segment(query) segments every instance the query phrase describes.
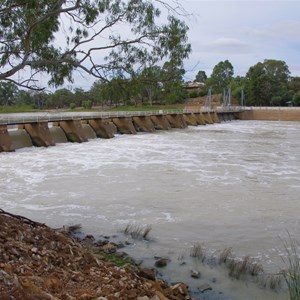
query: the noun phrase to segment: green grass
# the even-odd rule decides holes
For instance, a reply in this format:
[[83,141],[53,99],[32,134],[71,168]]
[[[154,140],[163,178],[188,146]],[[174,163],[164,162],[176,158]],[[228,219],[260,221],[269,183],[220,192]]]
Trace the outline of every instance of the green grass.
[[287,258],[283,260],[287,266],[287,269],[283,270],[282,269],[282,274],[286,283],[288,287],[290,299],[293,300],[299,300],[300,298],[300,261],[299,254],[298,252],[300,248],[300,244],[299,242],[295,240],[289,235],[289,240],[288,242],[284,242],[284,246],[287,254]]
[[165,105],[163,106],[120,106],[105,110],[106,111],[110,112],[111,111],[145,111],[162,110],[170,110],[177,109],[182,110],[184,107],[184,105]]
[[111,263],[119,267],[123,267],[126,265],[134,266],[134,261],[129,257],[124,257],[120,256],[118,252],[114,253],[107,253],[102,250],[97,249],[94,253],[97,255],[101,256],[100,257],[103,261]]
[[14,113],[31,112],[35,112],[40,110],[34,108],[30,105],[21,105],[19,106],[0,106],[0,113]]

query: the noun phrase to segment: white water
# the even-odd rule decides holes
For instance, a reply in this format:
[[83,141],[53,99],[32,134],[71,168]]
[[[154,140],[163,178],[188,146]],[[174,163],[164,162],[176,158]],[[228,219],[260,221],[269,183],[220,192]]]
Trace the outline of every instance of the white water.
[[[220,250],[231,246],[237,256],[249,255],[261,260],[267,270],[274,271],[282,262],[280,257],[283,253],[281,238],[287,238],[287,229],[291,235],[299,240],[300,182],[300,122],[270,122],[234,121],[225,123],[187,128],[183,130],[160,131],[153,134],[123,135],[109,140],[95,139],[83,144],[62,144],[49,148],[23,148],[14,153],[0,153],[0,207],[11,212],[24,215],[37,221],[44,222],[53,227],[60,227],[66,224],[82,223],[84,231],[95,235],[103,234],[112,235],[123,229],[129,222],[152,225],[151,237],[153,241],[146,244],[139,242],[128,250],[132,255],[143,258],[158,255],[171,257],[173,261],[179,256],[187,253],[192,245],[197,242],[203,243],[209,250]],[[224,292],[224,296],[216,299],[285,299],[283,294],[251,289],[240,283],[228,281],[226,286],[236,291]],[[172,278],[176,278],[184,271],[172,270]],[[216,285],[216,289],[225,287],[221,284]]]

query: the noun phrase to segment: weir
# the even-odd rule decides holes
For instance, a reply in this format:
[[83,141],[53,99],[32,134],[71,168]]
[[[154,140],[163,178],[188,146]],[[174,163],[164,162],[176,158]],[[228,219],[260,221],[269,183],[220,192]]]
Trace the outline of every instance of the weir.
[[206,125],[206,122],[205,121],[202,113],[194,113],[194,115],[197,121],[198,125]]
[[197,120],[194,114],[192,113],[184,113],[183,116],[183,118],[187,125],[193,126],[197,126],[198,124]]
[[203,115],[204,120],[206,124],[213,124],[214,123],[209,112],[204,112]]
[[134,126],[136,130],[136,131],[141,132],[154,132],[155,130],[155,128],[149,116],[138,116],[136,117],[132,117],[132,119]]
[[99,138],[103,138],[107,139],[115,137],[114,136],[113,129],[109,122],[109,120],[105,119],[104,120],[100,119],[91,119],[93,120],[88,120],[88,123],[95,132],[97,137]]
[[[43,119],[44,113],[42,116],[33,114],[26,119],[24,117],[12,119],[9,115],[0,116],[0,152],[6,152],[13,151],[20,148],[33,146],[44,147],[55,145],[57,143],[64,143],[68,141],[81,143],[93,138],[113,138],[115,133],[128,134],[135,134],[139,131],[148,132],[153,132],[156,130],[169,130],[172,128],[184,128],[189,125],[196,126],[217,123],[221,121],[230,121],[234,119],[251,120],[300,121],[300,108],[247,108],[231,107],[225,108],[221,107],[216,109],[206,109],[190,110],[186,109],[182,111],[175,110],[171,111],[124,112],[106,113],[91,113],[75,118],[67,113],[64,115],[51,115]],[[10,129],[9,125],[17,125],[19,129]]]
[[183,120],[183,115],[177,114],[167,114],[166,117],[172,129],[173,128],[186,128],[187,126],[187,125],[184,119]]
[[72,120],[62,121],[57,124],[62,128],[65,133],[68,140],[67,141],[80,143],[85,142],[88,140],[86,136],[80,119],[78,120]]
[[48,126],[48,122],[42,122],[37,122],[26,124],[22,124],[18,125],[19,130],[20,129],[25,129],[25,130],[29,135],[32,141],[33,146],[42,147],[54,146],[55,142],[52,135],[51,134]]
[[83,119],[82,124],[83,130],[85,135],[88,140],[90,139],[94,139],[97,138],[96,134],[94,130],[92,128],[85,119],[84,121]]
[[118,132],[122,134],[135,134],[137,133],[135,128],[132,122],[132,119],[127,117],[120,117],[118,118],[112,118],[112,122],[114,123],[117,128]]
[[0,125],[0,152],[11,152],[15,150],[14,145],[13,147],[12,141],[7,129],[7,125]]
[[152,115],[154,116],[150,116],[150,118],[153,124],[154,124],[154,128],[157,130],[167,130],[171,129],[170,123],[168,121],[166,117],[167,116],[161,115]]

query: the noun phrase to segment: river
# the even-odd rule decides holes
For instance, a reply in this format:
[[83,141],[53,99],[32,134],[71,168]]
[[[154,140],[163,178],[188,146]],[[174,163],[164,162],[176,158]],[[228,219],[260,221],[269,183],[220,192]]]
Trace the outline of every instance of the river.
[[[20,214],[53,227],[81,223],[85,232],[96,235],[118,235],[128,224],[151,225],[150,242],[134,241],[126,250],[135,257],[143,259],[147,267],[154,263],[147,258],[158,256],[167,256],[173,261],[163,272],[164,276],[173,280],[179,280],[185,277],[193,290],[203,280],[211,284],[213,291],[194,295],[200,299],[288,299],[285,292],[275,292],[260,288],[255,284],[242,282],[230,279],[222,268],[213,269],[188,256],[191,247],[200,242],[210,254],[230,246],[237,257],[248,255],[262,262],[266,272],[276,272],[282,267],[283,243],[289,234],[300,241],[300,217],[300,122],[233,121],[217,124],[165,131],[158,131],[153,134],[119,135],[112,139],[94,139],[82,144],[63,143],[51,148],[22,148],[13,153],[0,153],[0,208],[13,213]],[[204,273],[200,279],[192,279],[186,274],[195,268]],[[180,260],[186,260],[186,266],[179,266]]]

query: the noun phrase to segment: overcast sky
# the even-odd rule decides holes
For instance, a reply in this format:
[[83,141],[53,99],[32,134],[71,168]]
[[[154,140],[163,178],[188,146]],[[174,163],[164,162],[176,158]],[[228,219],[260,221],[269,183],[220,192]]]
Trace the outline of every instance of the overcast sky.
[[[256,0],[252,1],[244,0],[211,0],[207,1],[199,0],[177,0],[182,5],[190,16],[182,17],[190,29],[188,34],[192,49],[190,56],[185,62],[186,75],[184,76],[185,81],[194,80],[198,70],[204,70],[209,77],[215,65],[221,61],[228,59],[234,67],[234,76],[245,76],[250,67],[266,59],[284,60],[288,66],[292,76],[300,76],[300,0],[293,1],[289,0]],[[79,87],[89,90],[96,78],[74,72],[74,84],[67,83],[63,86],[72,89]],[[46,82],[44,74],[40,76],[40,82]],[[171,2],[176,0],[166,0]]]
[[234,76],[239,75],[244,76],[250,67],[266,59],[273,59],[286,61],[292,76],[300,76],[300,1],[259,0],[255,1],[237,0],[233,1],[217,0],[204,1],[200,0],[184,0],[180,1],[187,11],[195,14],[184,21],[190,26],[189,37],[192,48],[192,52],[189,59],[185,63],[185,67],[187,71],[185,80],[193,80],[198,70],[204,70],[209,77],[214,66],[219,62],[228,59],[232,64],[234,68]]

